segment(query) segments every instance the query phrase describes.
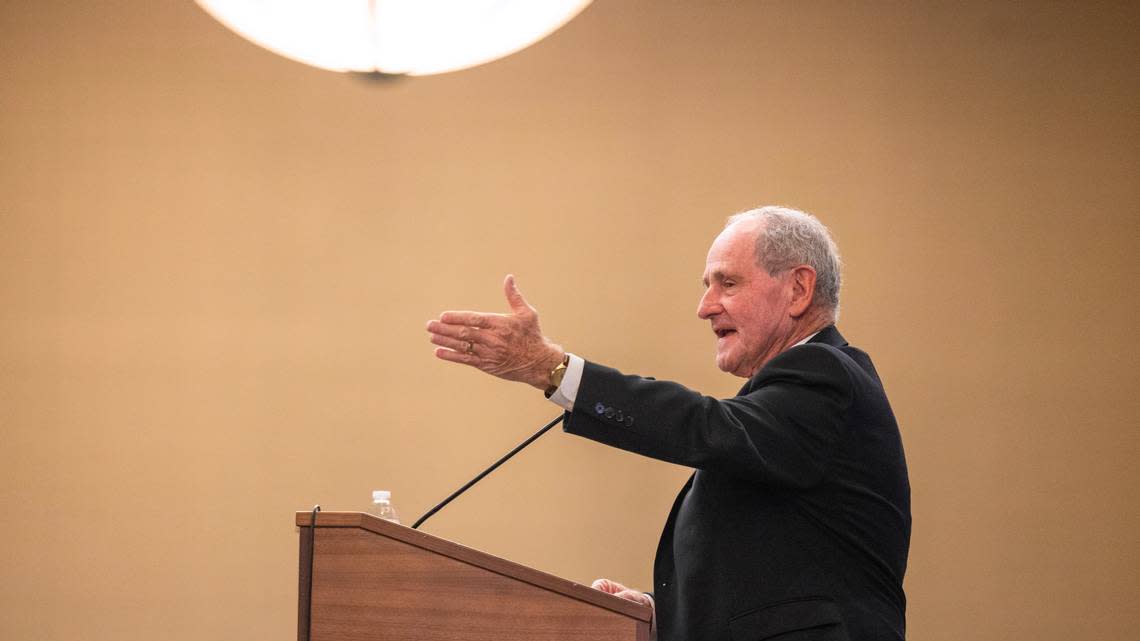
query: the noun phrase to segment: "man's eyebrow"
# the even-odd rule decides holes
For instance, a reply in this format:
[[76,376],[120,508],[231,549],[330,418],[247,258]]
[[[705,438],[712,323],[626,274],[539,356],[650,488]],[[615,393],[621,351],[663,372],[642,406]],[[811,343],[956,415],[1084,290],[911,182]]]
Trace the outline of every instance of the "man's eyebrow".
[[[718,269],[711,272],[711,280],[716,281],[720,281],[724,280],[726,276],[724,271]],[[702,276],[702,284],[707,287],[710,281],[710,276]]]

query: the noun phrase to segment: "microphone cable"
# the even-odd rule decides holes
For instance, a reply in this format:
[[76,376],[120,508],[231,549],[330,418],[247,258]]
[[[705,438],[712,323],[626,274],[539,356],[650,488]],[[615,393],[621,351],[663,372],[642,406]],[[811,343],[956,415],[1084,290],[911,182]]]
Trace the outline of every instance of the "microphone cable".
[[490,473],[552,428],[563,421],[565,417],[565,412],[551,421],[485,470],[468,482],[422,516],[410,527],[417,530],[421,524]]

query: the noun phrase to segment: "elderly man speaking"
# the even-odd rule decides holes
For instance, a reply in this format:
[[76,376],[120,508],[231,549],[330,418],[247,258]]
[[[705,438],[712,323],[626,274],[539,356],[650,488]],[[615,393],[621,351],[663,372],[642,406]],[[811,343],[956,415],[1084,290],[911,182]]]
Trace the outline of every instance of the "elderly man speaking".
[[721,370],[749,379],[735,397],[721,400],[705,396],[676,383],[629,375],[569,353],[543,335],[534,309],[524,299],[511,275],[503,283],[511,313],[446,312],[427,326],[437,357],[538,388],[567,411],[565,431],[648,457],[696,468],[672,507],[657,548],[652,593],[637,592],[610,580],[597,580],[593,587],[654,606],[658,638],[664,641],[756,641],[893,640],[905,638],[905,596],[902,588],[911,528],[909,483],[899,430],[875,367],[866,353],[848,344],[835,327],[839,309],[840,263],[828,230],[814,216],[788,208],[764,207],[732,216],[708,252],[698,316],[709,323],[717,341],[716,363]]

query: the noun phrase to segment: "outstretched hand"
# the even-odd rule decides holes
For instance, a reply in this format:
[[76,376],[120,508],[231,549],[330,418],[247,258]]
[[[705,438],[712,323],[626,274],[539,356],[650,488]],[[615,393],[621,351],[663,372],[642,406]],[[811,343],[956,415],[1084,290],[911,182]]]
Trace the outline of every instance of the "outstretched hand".
[[440,359],[468,365],[505,380],[524,382],[540,389],[547,387],[551,370],[563,360],[565,354],[561,347],[543,336],[539,324],[537,311],[524,299],[512,274],[504,279],[504,292],[511,312],[506,314],[460,311],[446,311],[436,320],[429,321],[426,328],[430,335],[431,342],[436,345],[435,355]]
[[630,589],[620,583],[607,579],[597,579],[592,584],[592,588],[617,596],[621,598],[653,607],[653,602],[648,595],[642,592]]

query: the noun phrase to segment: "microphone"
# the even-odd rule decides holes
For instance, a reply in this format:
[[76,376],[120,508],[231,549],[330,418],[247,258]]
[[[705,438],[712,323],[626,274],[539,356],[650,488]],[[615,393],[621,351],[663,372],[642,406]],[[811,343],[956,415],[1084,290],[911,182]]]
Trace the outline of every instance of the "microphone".
[[471,487],[511,458],[563,420],[566,414],[562,413],[490,466],[453,493],[418,519],[410,528],[418,529],[421,524]]

